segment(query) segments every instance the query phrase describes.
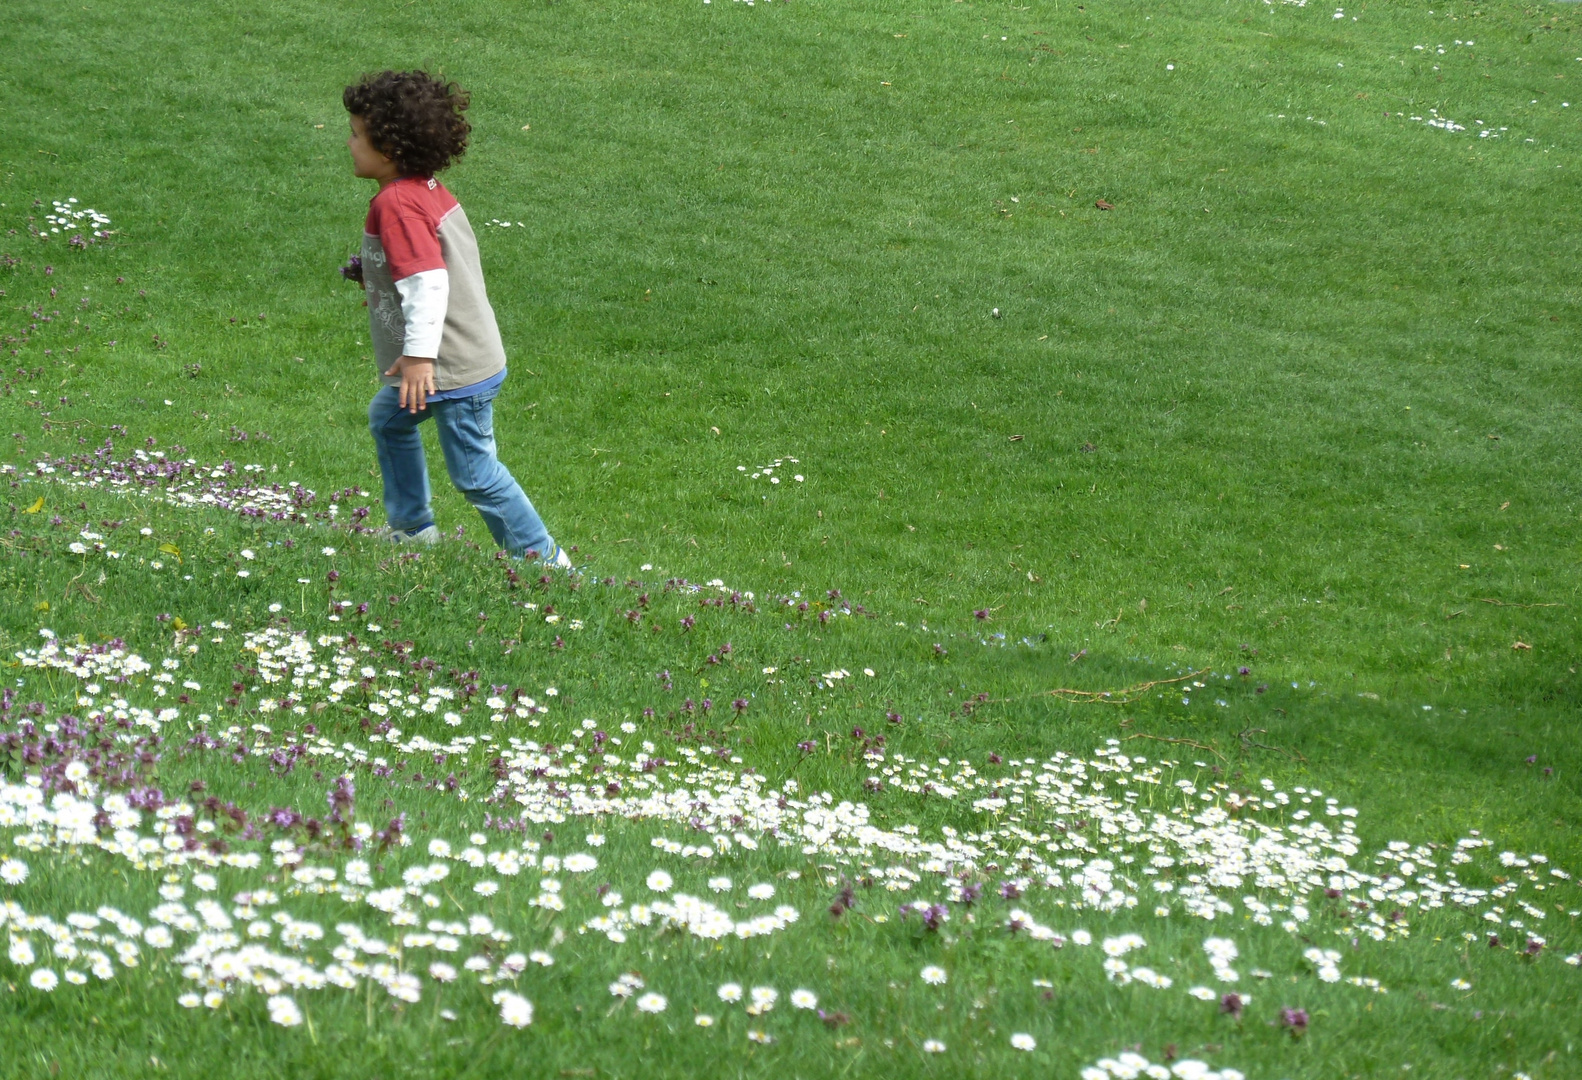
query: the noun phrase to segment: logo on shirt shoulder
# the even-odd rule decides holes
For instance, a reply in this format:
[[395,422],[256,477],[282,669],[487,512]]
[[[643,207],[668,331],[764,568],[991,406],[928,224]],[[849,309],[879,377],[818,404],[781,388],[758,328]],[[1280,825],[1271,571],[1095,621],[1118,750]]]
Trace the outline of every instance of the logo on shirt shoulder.
[[437,181],[432,177],[427,180],[427,187],[430,191],[437,189]]

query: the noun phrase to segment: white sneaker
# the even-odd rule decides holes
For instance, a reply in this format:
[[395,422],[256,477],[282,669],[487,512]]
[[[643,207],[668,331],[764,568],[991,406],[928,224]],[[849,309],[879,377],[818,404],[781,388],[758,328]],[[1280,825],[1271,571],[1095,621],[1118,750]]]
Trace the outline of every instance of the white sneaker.
[[557,554],[552,565],[560,569],[569,570],[573,570],[574,566],[567,553],[564,549],[557,546]]
[[393,543],[417,543],[427,545],[438,544],[441,538],[438,527],[432,524],[415,532],[395,529],[385,526],[379,532],[379,537]]

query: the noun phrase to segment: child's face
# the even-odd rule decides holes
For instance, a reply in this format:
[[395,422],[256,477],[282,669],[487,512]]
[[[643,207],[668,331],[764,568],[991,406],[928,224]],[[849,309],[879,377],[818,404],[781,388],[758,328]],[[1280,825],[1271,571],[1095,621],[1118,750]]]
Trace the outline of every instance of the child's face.
[[398,171],[393,160],[375,147],[369,139],[363,117],[352,115],[350,119],[351,135],[347,142],[353,161],[355,177],[386,181],[398,178]]

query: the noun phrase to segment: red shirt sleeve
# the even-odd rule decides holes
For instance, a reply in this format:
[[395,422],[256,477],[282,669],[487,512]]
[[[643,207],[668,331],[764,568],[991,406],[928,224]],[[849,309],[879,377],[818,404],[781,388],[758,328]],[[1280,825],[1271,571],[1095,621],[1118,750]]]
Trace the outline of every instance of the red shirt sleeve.
[[420,272],[445,268],[438,232],[439,220],[437,201],[426,188],[426,181],[416,181],[419,190],[409,190],[411,182],[403,180],[392,184],[378,194],[370,205],[367,231],[378,236],[389,264],[392,280],[398,281]]

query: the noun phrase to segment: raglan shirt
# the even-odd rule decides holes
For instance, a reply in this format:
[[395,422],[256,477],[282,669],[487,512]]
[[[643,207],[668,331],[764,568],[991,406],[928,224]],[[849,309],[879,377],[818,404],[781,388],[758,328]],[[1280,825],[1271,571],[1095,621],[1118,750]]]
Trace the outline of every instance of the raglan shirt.
[[445,187],[431,177],[403,177],[383,187],[370,201],[361,253],[370,319],[370,330],[377,368],[384,385],[399,386],[400,377],[383,375],[402,355],[434,358],[437,393],[429,401],[476,394],[503,380],[506,360],[497,322],[486,294],[475,236],[460,205]]

